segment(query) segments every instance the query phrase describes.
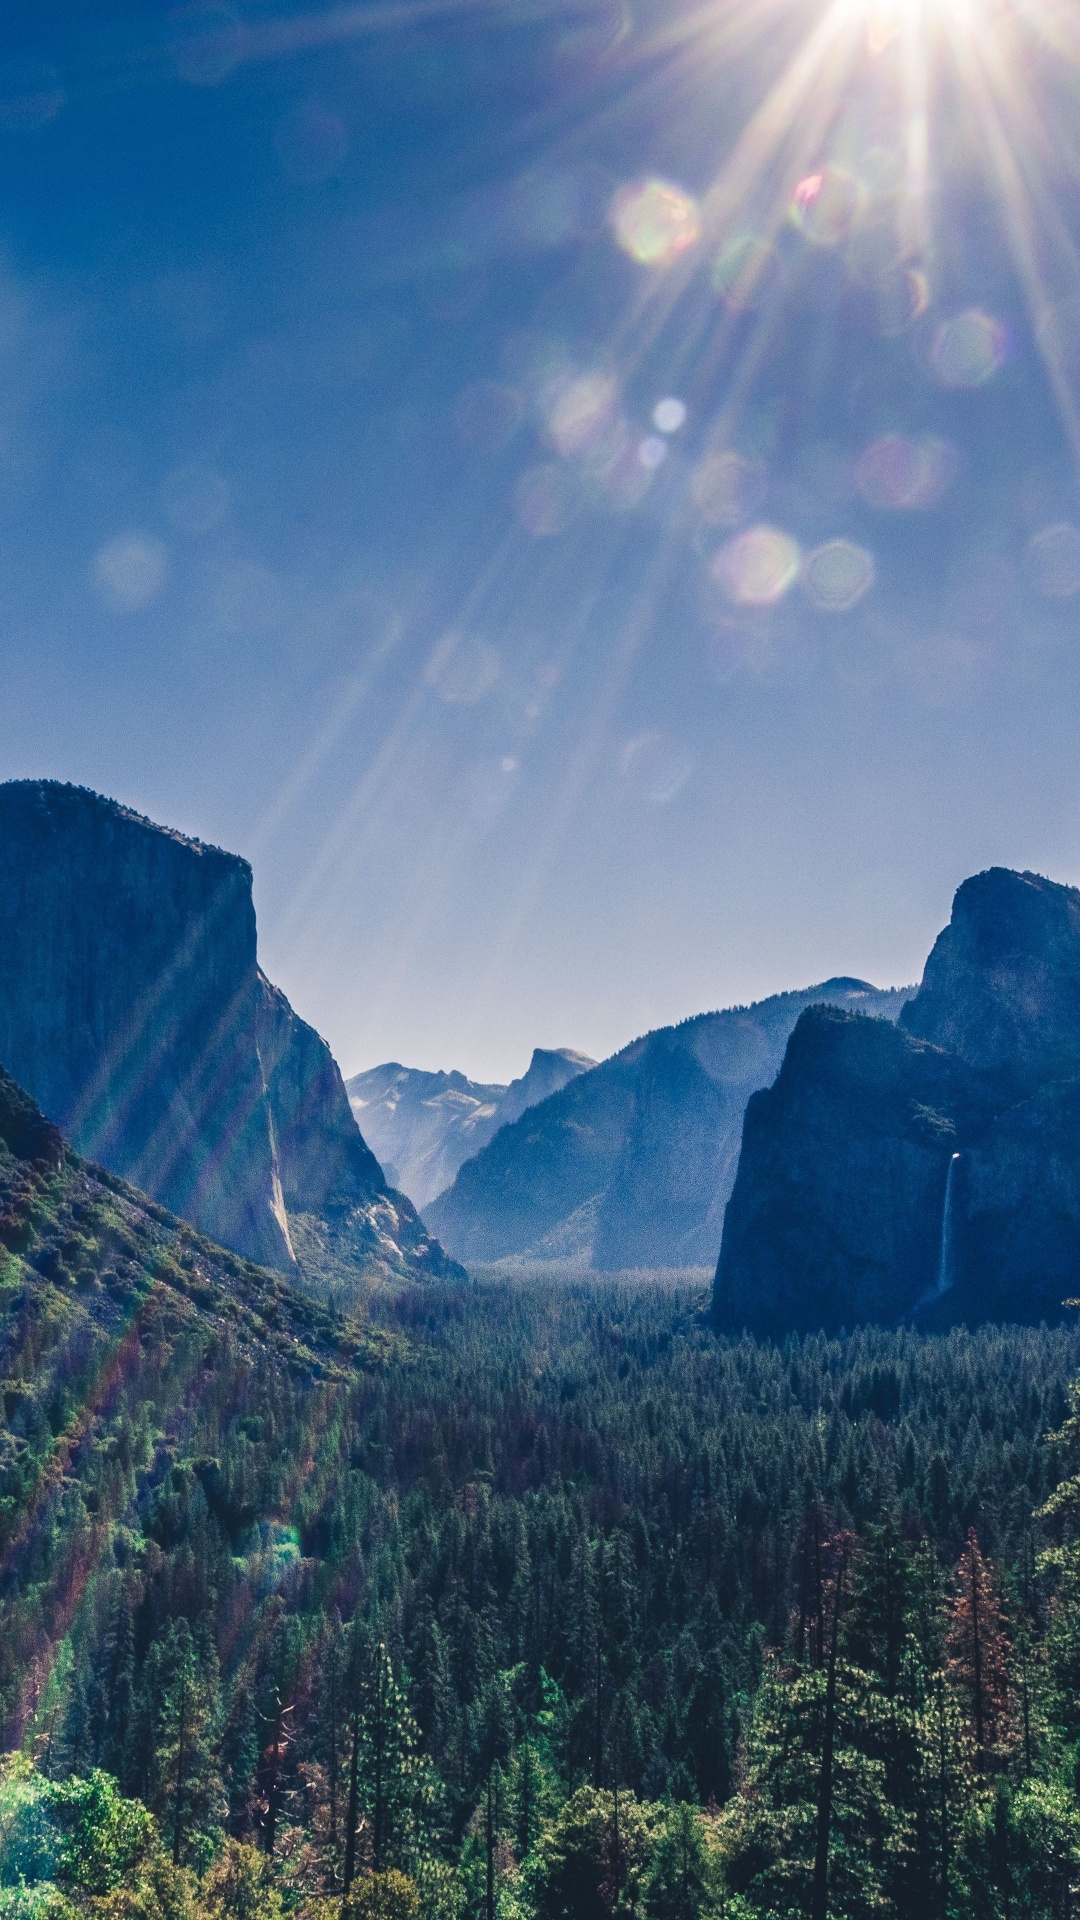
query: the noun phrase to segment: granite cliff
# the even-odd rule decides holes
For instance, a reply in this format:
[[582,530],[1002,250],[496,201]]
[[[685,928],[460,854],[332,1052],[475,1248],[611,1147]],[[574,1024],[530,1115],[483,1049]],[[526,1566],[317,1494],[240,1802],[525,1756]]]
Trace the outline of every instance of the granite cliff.
[[447,1263],[407,1200],[390,1189],[358,1129],[330,1050],[258,969],[251,869],[244,860],[165,829],[92,792],[46,780],[0,785],[0,1060],[74,1146],[248,1260],[339,1287],[364,1274],[442,1272]]
[[390,1179],[423,1208],[451,1185],[462,1163],[486,1146],[496,1131],[597,1063],[572,1049],[536,1049],[525,1074],[508,1084],[475,1082],[458,1072],[431,1072],[388,1063],[353,1076],[346,1085],[354,1115]]
[[726,1214],[714,1291],[714,1314],[719,1325],[770,1334],[910,1319],[929,1327],[1001,1317],[1028,1321],[1060,1317],[1063,1299],[1080,1291],[1080,892],[1034,875],[993,868],[966,881],[956,893],[950,923],[934,944],[918,994],[906,1004],[897,1027],[815,1008],[795,1026],[776,1083],[748,1105],[738,1174]]
[[1080,1075],[1080,891],[1032,874],[994,868],[964,881],[955,894],[950,922],[937,939],[927,961],[919,992],[904,1010],[900,1020],[910,1033],[956,1052],[965,1062],[1000,1076],[1003,1092],[1021,1095],[1052,1079]]
[[803,1009],[817,1000],[897,1019],[908,990],[877,990],[855,979],[837,978],[805,991],[776,995],[755,1005],[702,1015],[644,1036],[500,1129],[487,1147],[463,1164],[452,1187],[424,1211],[428,1225],[457,1257],[468,1261],[568,1259],[598,1270],[712,1264],[720,1241],[724,1209],[735,1175],[743,1116],[749,1096],[776,1076],[790,1032]]

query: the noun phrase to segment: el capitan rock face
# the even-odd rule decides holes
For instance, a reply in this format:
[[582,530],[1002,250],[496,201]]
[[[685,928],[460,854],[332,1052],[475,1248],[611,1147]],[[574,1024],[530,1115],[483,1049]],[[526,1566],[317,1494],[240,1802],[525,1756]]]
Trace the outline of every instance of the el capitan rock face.
[[1063,1299],[1080,1291],[1080,892],[1032,875],[993,869],[964,882],[956,895],[951,922],[934,945],[918,995],[905,1006],[897,1029],[816,1009],[804,1014],[792,1035],[779,1076],[748,1108],[739,1171],[727,1212],[714,1290],[714,1315],[719,1325],[771,1334],[911,1319],[926,1327],[999,1318],[1034,1321],[1061,1317]]
[[0,1060],[77,1149],[128,1180],[221,1243],[251,1259],[288,1272],[313,1268],[297,1240],[310,1242],[312,1221],[321,1222],[343,1262],[363,1269],[440,1270],[445,1261],[402,1196],[391,1194],[353,1119],[339,1072],[325,1044],[258,970],[250,868],[244,860],[165,829],[94,793],[47,780],[0,785]]

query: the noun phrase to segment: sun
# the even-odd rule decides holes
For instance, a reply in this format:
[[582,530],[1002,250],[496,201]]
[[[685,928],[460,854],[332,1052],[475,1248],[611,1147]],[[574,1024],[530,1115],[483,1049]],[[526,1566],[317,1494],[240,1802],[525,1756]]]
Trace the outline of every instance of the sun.
[[982,11],[979,0],[853,0],[853,8],[865,18],[867,47],[872,57],[880,56],[892,42],[911,36],[932,34],[936,31],[976,31]]

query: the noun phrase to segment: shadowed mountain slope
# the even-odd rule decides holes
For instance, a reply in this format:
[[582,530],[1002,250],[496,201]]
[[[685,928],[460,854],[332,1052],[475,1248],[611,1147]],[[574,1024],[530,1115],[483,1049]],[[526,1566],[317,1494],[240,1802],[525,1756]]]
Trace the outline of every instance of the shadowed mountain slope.
[[161,827],[89,791],[46,780],[0,785],[0,1058],[74,1145],[244,1257],[313,1280],[390,1272],[442,1272],[446,1264],[405,1197],[392,1193],[354,1121],[338,1068],[325,1044],[258,969],[251,870],[246,861]]
[[803,991],[778,995],[751,1006],[706,1014],[644,1036],[499,1131],[486,1149],[463,1165],[452,1188],[425,1211],[427,1222],[459,1259],[485,1261],[525,1255],[535,1258],[575,1258],[599,1270],[712,1263],[720,1241],[724,1209],[735,1175],[743,1115],[749,1095],[774,1078],[795,1020],[816,1000],[897,1018],[908,989],[878,990],[858,980],[837,978]]
[[[90,1575],[115,1572],[113,1541],[157,1503],[198,1494],[213,1511],[233,1515],[239,1555],[274,1533],[275,1512],[243,1510],[253,1459],[273,1427],[281,1496],[303,1476],[297,1411],[331,1404],[370,1345],[367,1337],[281,1279],[216,1246],[121,1180],[74,1154],[25,1093],[0,1069],[0,1606],[5,1628],[0,1647],[0,1738],[15,1743],[49,1676],[52,1652]],[[170,1474],[178,1451],[195,1453],[201,1487],[189,1467],[182,1487]],[[236,1560],[237,1587],[253,1575],[266,1581],[266,1559]]]
[[526,1073],[508,1085],[477,1083],[458,1072],[429,1072],[388,1063],[353,1076],[346,1084],[353,1113],[388,1176],[419,1207],[426,1206],[451,1184],[461,1164],[484,1147],[500,1128],[595,1064],[589,1057],[569,1049],[536,1049]]
[[770,1334],[912,1318],[929,1327],[999,1317],[1027,1321],[1060,1318],[1063,1299],[1080,1291],[1080,892],[1034,875],[993,868],[964,882],[955,896],[951,921],[934,945],[919,992],[904,1008],[898,1028],[814,1009],[798,1021],[776,1083],[748,1104],[738,1176],[727,1212],[714,1292],[717,1323]]

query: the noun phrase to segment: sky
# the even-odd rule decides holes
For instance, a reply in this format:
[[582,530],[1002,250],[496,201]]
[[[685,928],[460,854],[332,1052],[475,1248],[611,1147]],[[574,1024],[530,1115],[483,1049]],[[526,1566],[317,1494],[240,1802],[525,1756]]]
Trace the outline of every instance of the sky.
[[1080,583],[1077,17],[1060,0],[391,0],[358,5],[204,0],[176,7],[39,0],[7,6],[0,29],[0,774],[78,781],[253,861],[262,965],[352,1072],[386,1059],[504,1079],[523,1071],[534,1044],[606,1054],[654,1025],[846,972],[883,984],[914,981],[962,877],[996,863],[1080,882]]

